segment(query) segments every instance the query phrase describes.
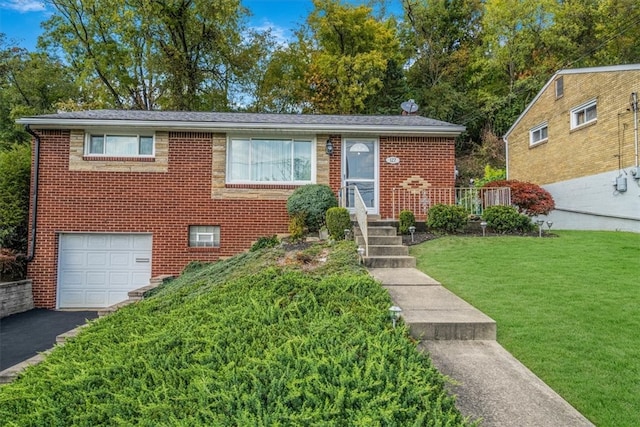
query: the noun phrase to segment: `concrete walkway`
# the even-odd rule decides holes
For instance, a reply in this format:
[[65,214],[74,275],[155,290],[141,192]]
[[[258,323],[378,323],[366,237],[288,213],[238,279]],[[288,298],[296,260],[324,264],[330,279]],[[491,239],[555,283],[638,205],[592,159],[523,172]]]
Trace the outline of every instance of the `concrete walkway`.
[[369,268],[370,274],[381,282],[389,292],[395,304],[403,309],[402,316],[409,328],[411,335],[420,340],[419,349],[428,353],[439,371],[453,380],[450,391],[457,396],[457,405],[464,416],[481,420],[481,425],[487,427],[492,426],[547,427],[594,426],[589,421],[496,342],[496,324],[493,320],[443,287],[435,280],[414,268]]

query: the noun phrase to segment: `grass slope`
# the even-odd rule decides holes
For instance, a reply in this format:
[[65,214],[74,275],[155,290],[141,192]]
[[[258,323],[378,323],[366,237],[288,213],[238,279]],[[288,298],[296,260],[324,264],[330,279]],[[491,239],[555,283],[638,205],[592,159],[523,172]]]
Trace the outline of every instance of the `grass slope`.
[[608,232],[577,232],[561,231],[556,238],[503,237],[475,238],[446,237],[412,247],[411,254],[417,257],[418,268],[438,280],[445,286],[497,321],[499,342],[582,413],[598,426],[640,426],[640,306],[639,301],[640,235],[632,233]]
[[285,257],[281,250],[263,250],[209,265],[191,266],[185,274],[143,301],[97,321],[63,347],[57,348],[42,364],[28,369],[17,381],[0,389],[0,419],[7,425],[95,426],[100,425],[266,426],[291,425],[362,426],[444,426],[467,425],[444,390],[444,379],[408,338],[404,327],[391,328],[387,310],[391,302],[386,292],[358,266],[352,241],[329,247],[319,246]]

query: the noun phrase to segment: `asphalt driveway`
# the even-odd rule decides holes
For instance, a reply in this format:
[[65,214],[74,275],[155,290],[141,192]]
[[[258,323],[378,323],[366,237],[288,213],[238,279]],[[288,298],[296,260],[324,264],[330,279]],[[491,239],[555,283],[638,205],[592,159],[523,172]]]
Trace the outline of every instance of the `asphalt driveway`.
[[57,336],[85,323],[89,319],[97,318],[97,311],[59,311],[43,309],[34,309],[29,311],[16,314],[0,319],[0,371],[4,370],[54,346]]

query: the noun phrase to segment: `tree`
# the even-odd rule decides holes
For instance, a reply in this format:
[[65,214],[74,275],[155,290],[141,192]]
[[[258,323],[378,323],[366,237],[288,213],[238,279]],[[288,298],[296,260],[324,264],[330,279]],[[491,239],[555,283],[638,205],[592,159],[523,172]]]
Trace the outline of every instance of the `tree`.
[[349,114],[363,113],[367,108],[366,101],[378,93],[382,88],[388,68],[389,61],[402,62],[394,19],[380,20],[374,19],[371,7],[342,5],[338,0],[314,0],[314,9],[307,20],[308,24],[306,36],[308,44],[313,47],[305,77],[312,111],[318,113]]
[[7,248],[21,252],[26,252],[29,202],[30,174],[30,146],[25,144],[14,144],[10,149],[0,152],[0,247]]
[[66,60],[78,73],[83,90],[108,105],[116,108],[153,109],[161,108],[181,110],[229,110],[234,102],[233,96],[243,91],[237,87],[244,84],[245,74],[256,61],[255,55],[262,51],[254,46],[262,40],[245,31],[243,24],[248,12],[235,0],[49,0],[57,12],[44,24],[46,32],[40,45],[47,48],[60,48],[66,55]]

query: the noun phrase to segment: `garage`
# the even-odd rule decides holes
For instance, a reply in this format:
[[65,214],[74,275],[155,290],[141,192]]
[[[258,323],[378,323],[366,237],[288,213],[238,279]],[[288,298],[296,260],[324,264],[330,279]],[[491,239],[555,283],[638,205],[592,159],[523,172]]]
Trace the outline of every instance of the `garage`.
[[100,308],[107,307],[127,299],[129,291],[139,288],[148,284],[151,276],[152,234],[143,234],[63,233],[59,234],[59,246],[57,308]]

